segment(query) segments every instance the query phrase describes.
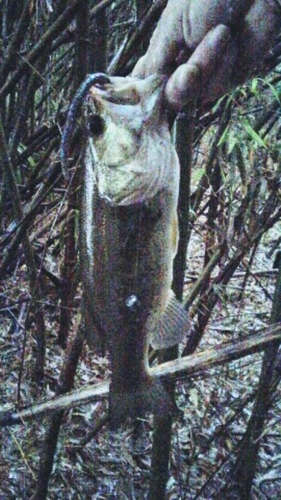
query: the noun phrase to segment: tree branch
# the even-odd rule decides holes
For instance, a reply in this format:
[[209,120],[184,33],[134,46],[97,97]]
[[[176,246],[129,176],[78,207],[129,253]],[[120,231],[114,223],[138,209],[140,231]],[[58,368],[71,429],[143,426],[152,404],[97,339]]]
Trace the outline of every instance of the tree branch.
[[48,30],[44,34],[40,39],[34,46],[29,53],[18,67],[12,74],[0,90],[0,97],[6,96],[23,75],[28,67],[36,61],[38,57],[42,55],[45,50],[49,50],[49,45],[74,18],[79,7],[79,0],[72,0],[63,12]]
[[[150,371],[152,376],[166,382],[173,380],[193,378],[201,377],[207,374],[211,368],[236,360],[261,351],[274,342],[280,342],[281,338],[281,324],[277,324],[258,332],[244,340],[235,344],[231,342],[203,352],[172,361],[153,367]],[[104,382],[99,384],[87,386],[68,394],[27,407],[21,410],[0,410],[0,427],[9,426],[21,423],[38,415],[47,413],[57,410],[66,409],[80,405],[102,400],[108,398],[109,388],[109,382]]]

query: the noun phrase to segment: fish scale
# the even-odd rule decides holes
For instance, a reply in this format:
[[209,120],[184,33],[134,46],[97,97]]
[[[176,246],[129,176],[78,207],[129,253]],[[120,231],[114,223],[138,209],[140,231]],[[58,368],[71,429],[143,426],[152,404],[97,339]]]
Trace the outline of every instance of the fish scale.
[[[80,245],[81,276],[83,295],[82,311],[85,323],[86,338],[92,349],[104,351],[108,348],[111,367],[111,378],[109,402],[110,419],[113,427],[118,427],[128,417],[134,418],[150,412],[174,412],[174,404],[161,384],[150,376],[148,360],[149,344],[156,348],[167,348],[180,342],[189,329],[188,316],[171,291],[173,261],[177,248],[178,236],[177,205],[179,185],[179,165],[177,156],[171,140],[164,104],[164,78],[153,76],[143,80],[132,78],[110,78],[110,82],[100,78],[98,84],[88,87],[83,101],[78,91],[85,134],[84,169],[81,193]],[[65,144],[72,142],[66,137]]]

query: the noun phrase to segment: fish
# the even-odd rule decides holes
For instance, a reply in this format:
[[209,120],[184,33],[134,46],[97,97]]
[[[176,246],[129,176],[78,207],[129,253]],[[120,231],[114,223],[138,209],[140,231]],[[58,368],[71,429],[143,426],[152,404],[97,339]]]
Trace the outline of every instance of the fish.
[[157,74],[143,79],[132,77],[113,77],[93,80],[83,87],[83,99],[78,92],[81,109],[84,150],[81,195],[80,236],[80,260],[83,295],[83,313],[86,339],[90,347],[103,353],[108,347],[111,370],[111,378],[109,398],[109,416],[113,427],[118,427],[128,418],[143,417],[146,413],[174,412],[174,404],[161,383],[151,378],[148,357],[149,348],[162,349],[178,344],[190,329],[188,314],[171,290],[173,275],[173,261],[177,251],[178,237],[177,207],[179,187],[179,161],[171,139],[164,98],[165,78]]

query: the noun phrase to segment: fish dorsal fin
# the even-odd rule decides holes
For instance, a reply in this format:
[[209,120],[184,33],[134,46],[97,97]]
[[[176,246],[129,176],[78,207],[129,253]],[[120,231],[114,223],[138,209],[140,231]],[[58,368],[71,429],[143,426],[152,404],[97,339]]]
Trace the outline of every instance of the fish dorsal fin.
[[187,313],[182,304],[178,300],[172,290],[170,290],[168,302],[164,312],[161,316],[159,320],[152,329],[151,333],[150,342],[151,346],[155,349],[161,349],[171,347],[181,342],[190,329],[190,321]]

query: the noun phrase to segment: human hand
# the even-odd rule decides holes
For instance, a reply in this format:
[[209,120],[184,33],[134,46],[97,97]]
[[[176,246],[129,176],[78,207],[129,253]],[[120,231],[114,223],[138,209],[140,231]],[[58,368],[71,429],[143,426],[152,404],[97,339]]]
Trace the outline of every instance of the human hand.
[[179,111],[184,105],[198,97],[205,101],[211,100],[219,97],[235,85],[243,83],[253,72],[261,70],[265,57],[274,43],[274,39],[281,27],[281,4],[276,0],[169,0],[151,40],[150,45],[146,53],[138,62],[133,71],[133,76],[144,77],[154,73],[166,74],[169,78],[166,87],[166,97],[168,105],[175,111]]

